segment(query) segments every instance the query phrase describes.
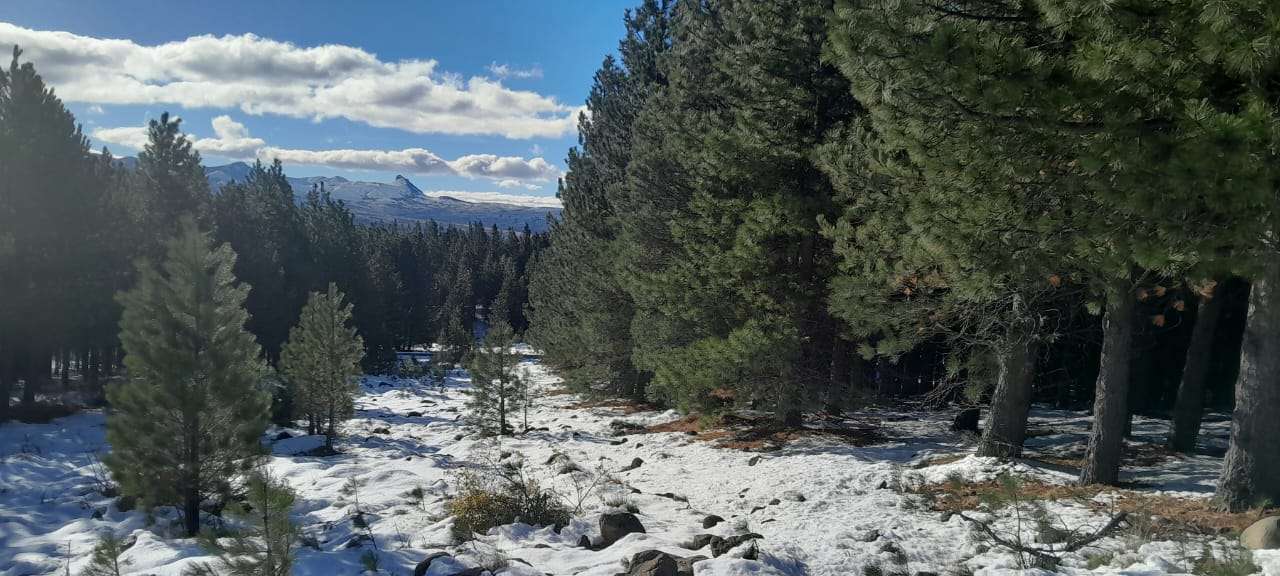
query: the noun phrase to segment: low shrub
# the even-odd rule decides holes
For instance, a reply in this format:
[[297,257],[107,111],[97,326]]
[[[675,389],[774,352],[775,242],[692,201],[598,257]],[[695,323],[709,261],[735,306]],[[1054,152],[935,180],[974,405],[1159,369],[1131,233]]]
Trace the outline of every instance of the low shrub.
[[525,475],[522,465],[518,463],[500,465],[486,470],[474,470],[462,473],[459,478],[457,495],[445,505],[447,512],[454,517],[453,534],[460,541],[469,541],[477,534],[485,534],[491,528],[517,522],[538,526],[559,526],[567,524],[570,518],[569,509],[554,492],[543,488],[535,481]]

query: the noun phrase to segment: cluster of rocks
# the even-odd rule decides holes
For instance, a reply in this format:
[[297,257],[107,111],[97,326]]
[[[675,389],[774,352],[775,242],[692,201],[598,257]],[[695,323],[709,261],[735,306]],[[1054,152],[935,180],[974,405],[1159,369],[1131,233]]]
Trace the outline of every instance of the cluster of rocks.
[[[617,576],[693,576],[693,565],[709,558],[703,555],[681,556],[658,550],[646,550],[632,556],[628,564],[628,571]],[[602,515],[599,523],[601,536],[599,542],[593,543],[585,534],[578,544],[594,550],[604,549],[632,533],[645,533],[645,527],[634,514],[623,512],[613,512]],[[709,534],[700,534],[682,547],[692,550],[709,549],[712,558],[721,556],[743,545],[764,537],[752,532],[725,537]],[[710,528],[724,521],[720,516],[708,515],[702,522],[703,528]],[[746,559],[758,559],[758,552],[753,545],[740,556]]]

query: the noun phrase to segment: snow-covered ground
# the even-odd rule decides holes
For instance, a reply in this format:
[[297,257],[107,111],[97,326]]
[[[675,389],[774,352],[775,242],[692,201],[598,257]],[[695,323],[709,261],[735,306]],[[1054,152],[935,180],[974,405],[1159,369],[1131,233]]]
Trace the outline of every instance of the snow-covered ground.
[[[462,423],[468,380],[461,371],[450,377],[444,390],[390,378],[365,377],[355,419],[347,423],[335,457],[302,456],[318,439],[302,436],[274,442],[276,429],[263,441],[273,443],[269,466],[298,492],[296,518],[320,549],[302,548],[294,571],[300,575],[356,574],[364,570],[360,557],[375,544],[382,573],[408,575],[427,554],[445,549],[460,563],[433,562],[430,574],[449,574],[453,568],[507,558],[504,574],[608,576],[624,572],[623,561],[642,550],[659,549],[680,556],[711,555],[710,551],[685,548],[696,535],[758,533],[759,560],[742,559],[748,545],[694,565],[696,575],[855,575],[869,564],[889,561],[894,547],[905,553],[908,573],[957,573],[962,567],[978,575],[1016,572],[1014,555],[976,540],[967,521],[928,510],[919,496],[894,488],[955,479],[984,480],[1009,470],[1048,482],[1068,483],[1074,475],[1066,467],[1029,461],[1008,465],[964,455],[971,440],[947,430],[951,414],[878,409],[857,415],[859,422],[877,424],[888,440],[861,448],[829,437],[806,437],[771,452],[757,453],[720,448],[682,432],[611,435],[615,419],[648,426],[678,419],[676,412],[623,412],[616,407],[578,408],[581,398],[567,394],[544,395],[529,413],[529,426],[542,430],[498,441],[472,436]],[[150,521],[142,511],[121,512],[99,492],[102,471],[94,454],[105,450],[102,413],[86,412],[42,425],[5,424],[0,434],[0,575],[80,573],[98,533],[108,531],[136,541],[124,556],[131,574],[175,575],[204,555],[192,540],[176,537],[173,514],[160,510]],[[528,473],[582,509],[561,532],[517,524],[499,528],[469,544],[453,545],[444,505],[462,470],[503,458],[523,458]],[[1061,573],[1151,575],[1183,571],[1205,542],[1226,543],[1219,537],[1189,537],[1185,541],[1143,542],[1122,533],[1064,557]],[[1157,458],[1126,470],[1125,479],[1146,491],[1167,491],[1189,499],[1209,496],[1217,471],[1218,457]],[[1049,460],[1074,458],[1088,418],[1072,412],[1036,411],[1029,452]],[[598,516],[621,502],[635,507],[646,530],[596,552],[576,545],[582,535],[599,538]],[[1049,505],[1070,527],[1085,530],[1100,527],[1108,518],[1082,503],[1063,501]],[[565,463],[561,454],[584,470],[608,472],[623,484],[583,486],[586,475],[559,474]],[[1134,437],[1159,440],[1168,423],[1138,418]],[[1226,422],[1207,423],[1205,452],[1224,448]],[[1280,576],[1280,550],[1254,554],[1265,574]],[[552,390],[558,379],[531,360],[526,365],[540,389]],[[365,531],[351,524],[357,498],[375,542],[352,541]],[[1088,556],[1113,551],[1111,561],[1088,570]],[[727,520],[707,530],[701,523],[711,513]],[[938,456],[952,456],[946,464],[924,465]],[[419,502],[408,494],[417,487],[426,496]]]

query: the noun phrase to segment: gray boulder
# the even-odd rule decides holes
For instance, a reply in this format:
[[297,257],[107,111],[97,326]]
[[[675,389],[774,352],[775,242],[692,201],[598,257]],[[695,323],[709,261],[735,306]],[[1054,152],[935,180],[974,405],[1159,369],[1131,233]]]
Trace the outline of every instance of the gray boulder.
[[612,512],[601,515],[599,524],[601,536],[600,548],[606,548],[629,534],[636,533],[645,533],[646,531],[643,525],[635,515],[627,512]]
[[429,555],[415,566],[414,572],[414,576],[425,576],[429,570],[433,561],[443,558],[451,558],[451,555],[445,552],[436,552]]
[[679,565],[676,557],[666,553],[654,550],[650,550],[636,554],[632,559],[626,576],[681,576],[679,572]]
[[629,571],[619,576],[694,576],[693,564],[708,558],[701,556],[683,558],[657,550],[647,550],[636,554],[629,561]]
[[1240,539],[1243,546],[1252,550],[1269,550],[1280,549],[1280,516],[1271,516],[1257,521],[1248,527],[1241,535]]

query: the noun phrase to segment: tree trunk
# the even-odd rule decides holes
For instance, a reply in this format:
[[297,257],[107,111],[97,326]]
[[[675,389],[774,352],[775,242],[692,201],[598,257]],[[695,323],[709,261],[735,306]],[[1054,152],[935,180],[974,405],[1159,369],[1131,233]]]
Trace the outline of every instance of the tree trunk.
[[852,343],[843,338],[836,336],[833,340],[833,348],[830,375],[826,399],[826,411],[833,415],[841,415],[848,404],[852,379],[851,373],[852,355],[856,353],[853,349]]
[[194,537],[198,535],[200,526],[199,509],[200,500],[198,486],[194,485],[185,488],[184,503],[184,518],[186,534],[190,537]]
[[6,422],[9,417],[9,412],[14,376],[12,367],[13,363],[10,349],[6,348],[0,348],[0,423]]
[[508,427],[506,419],[506,399],[505,386],[500,379],[499,384],[502,390],[498,399],[498,419],[499,429],[498,434],[499,436],[506,435],[509,427]]
[[104,379],[109,380],[113,377],[117,361],[117,353],[115,347],[110,347],[103,350],[99,362],[101,365]]
[[70,354],[69,349],[64,348],[60,351],[59,360],[59,366],[61,383],[64,390],[68,390],[70,382],[70,372],[69,368],[70,364]]
[[192,410],[188,415],[189,421],[185,423],[188,427],[186,434],[186,479],[187,485],[183,487],[185,528],[188,536],[193,537],[198,534],[200,526],[200,479],[199,420],[199,415]]
[[1119,469],[1123,448],[1124,432],[1128,415],[1127,403],[1135,312],[1136,308],[1130,282],[1125,282],[1122,289],[1116,290],[1109,299],[1103,319],[1103,344],[1094,402],[1094,419],[1080,481],[1084,484],[1116,484],[1119,479]]
[[40,381],[47,377],[48,373],[48,365],[42,365],[42,360],[47,360],[39,352],[31,351],[24,367],[24,381],[23,392],[21,401],[23,408],[29,408],[34,405],[36,397],[36,392],[39,386]]
[[[1188,454],[1194,450],[1200,427],[1204,400],[1204,386],[1210,365],[1210,354],[1217,325],[1223,309],[1225,298],[1220,287],[1217,293],[1201,297],[1176,399],[1173,416],[1173,430],[1169,441],[1171,449]],[[1216,286],[1223,286],[1221,281]]]
[[998,380],[992,399],[990,416],[976,455],[1003,458],[1015,458],[1020,457],[1026,435],[1027,421],[1031,403],[1032,384],[1036,363],[1037,346],[1033,338],[1026,334],[1018,334],[998,352]]
[[336,411],[332,402],[330,402],[328,413],[328,420],[326,432],[326,447],[332,449],[334,437],[336,436]]
[[99,373],[100,375],[99,365],[101,361],[101,353],[100,349],[89,347],[85,349],[82,364],[82,372],[90,390],[94,395],[96,403],[105,401],[105,390],[100,384]]
[[1266,264],[1264,275],[1253,283],[1241,353],[1240,370],[1235,392],[1236,403],[1232,423],[1230,447],[1226,455],[1215,498],[1222,507],[1232,511],[1238,511],[1267,502],[1280,502],[1280,416],[1280,385],[1276,385],[1280,377],[1280,259],[1273,257]]

